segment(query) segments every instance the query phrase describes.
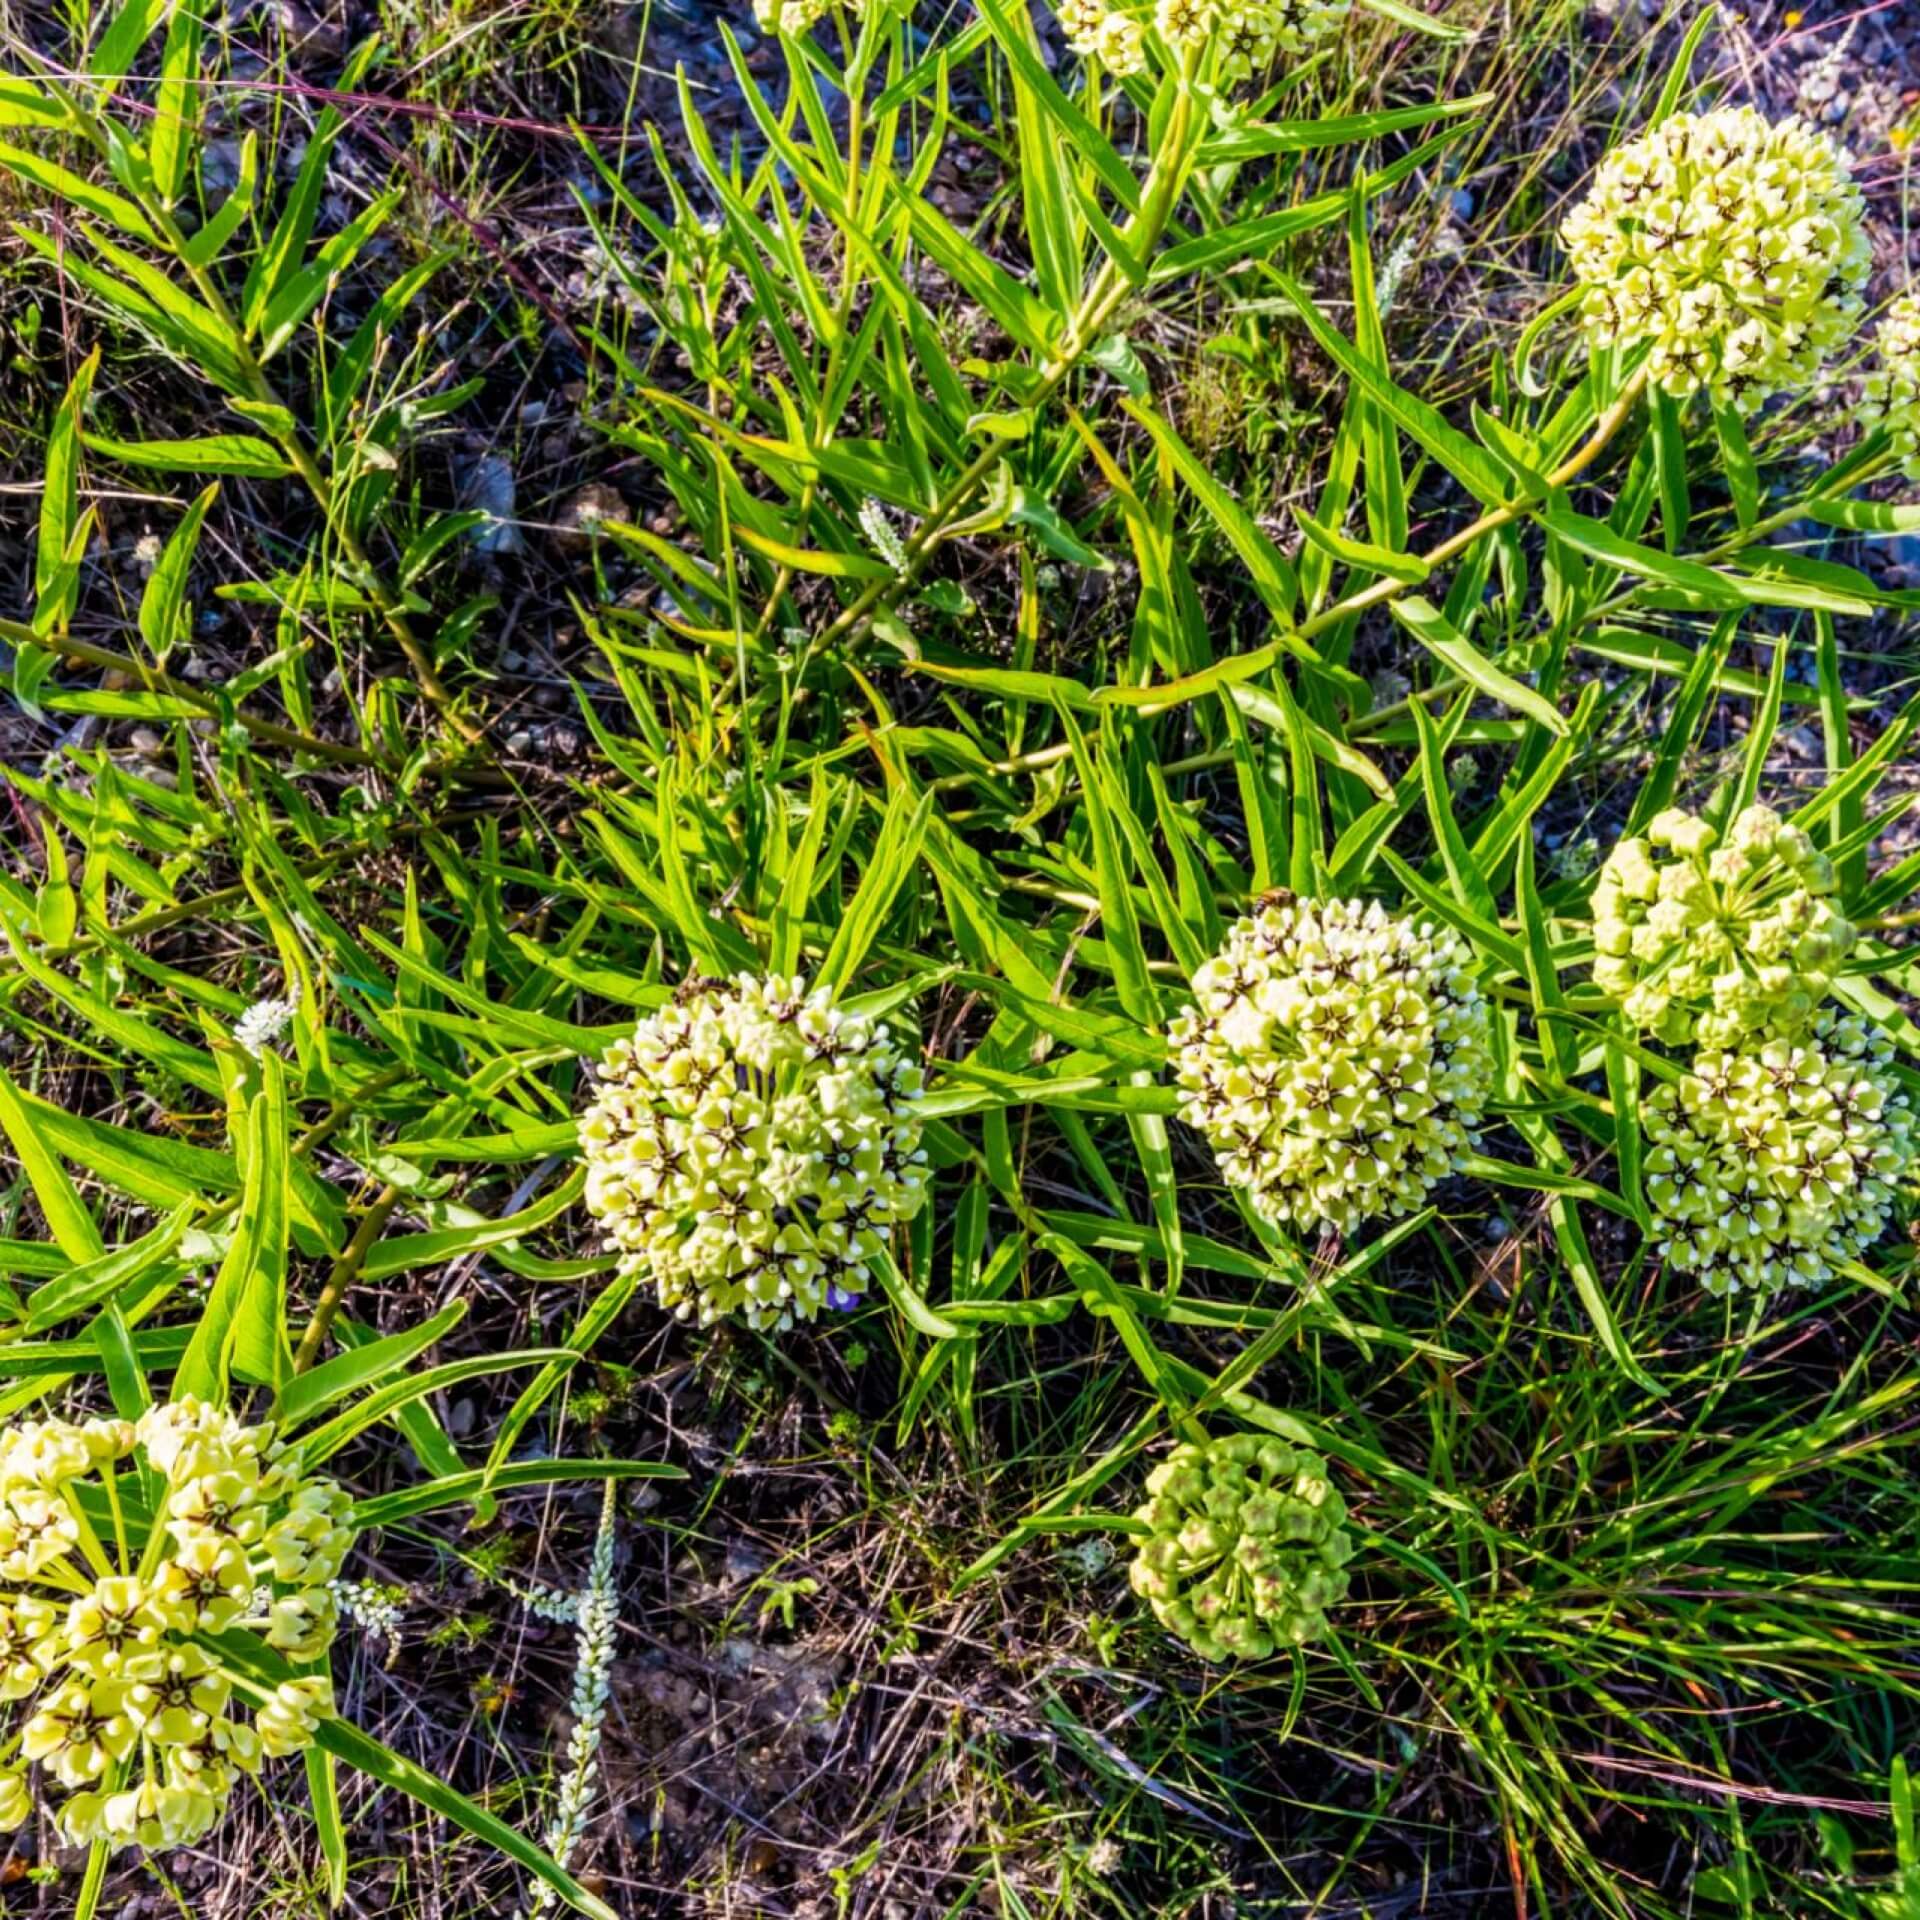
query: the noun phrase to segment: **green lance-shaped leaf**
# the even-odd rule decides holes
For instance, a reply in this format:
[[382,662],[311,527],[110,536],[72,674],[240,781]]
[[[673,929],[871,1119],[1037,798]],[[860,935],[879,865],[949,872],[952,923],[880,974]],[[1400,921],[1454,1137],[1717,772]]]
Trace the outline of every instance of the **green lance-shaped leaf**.
[[266,442],[247,435],[225,434],[181,441],[125,441],[87,431],[83,437],[89,449],[122,464],[155,470],[208,475],[225,475],[275,479],[289,476],[295,470],[279,450]]
[[133,202],[37,154],[0,141],[0,167],[50,195],[69,209],[91,213],[108,221],[132,239],[150,245],[160,244],[147,218]]
[[[98,348],[78,368],[55,414],[46,444],[34,576],[36,603],[35,628],[43,634],[65,627],[77,598],[81,555],[72,551],[84,527],[77,504],[82,420],[100,358]],[[0,163],[4,162],[6,149],[0,147]]]
[[1291,625],[1298,599],[1298,588],[1293,566],[1247,510],[1160,416],[1148,407],[1128,401],[1125,409],[1150,433],[1160,451],[1224,535],[1248,573],[1257,594],[1276,619]]
[[161,80],[155,103],[155,117],[147,151],[155,189],[163,205],[171,206],[179,197],[196,142],[204,90],[200,82],[200,55],[204,23],[190,0],[176,0],[162,53]]
[[1442,612],[1421,595],[1403,595],[1390,603],[1393,614],[1412,635],[1459,678],[1510,709],[1535,719],[1557,737],[1567,731],[1565,720],[1548,699],[1501,670],[1449,622]]
[[276,1417],[285,1431],[294,1431],[328,1407],[359,1392],[376,1387],[432,1347],[466,1316],[466,1303],[454,1300],[428,1320],[401,1332],[340,1353],[284,1385],[276,1404]]
[[193,502],[165,544],[144,589],[138,615],[139,630],[157,665],[164,667],[173,648],[189,637],[187,630],[186,584],[207,512],[218,491],[217,483],[206,488]]
[[290,1372],[291,1359],[285,1332],[289,1216],[288,1157],[289,1127],[284,1068],[271,1052],[261,1058],[262,1083],[246,1109],[241,1157],[244,1184],[232,1241],[208,1295],[206,1306],[175,1377],[175,1396],[192,1394],[215,1404],[224,1404],[232,1375],[257,1383],[276,1384]]
[[26,1104],[11,1078],[0,1069],[0,1129],[4,1129],[56,1243],[76,1266],[93,1262],[106,1254],[106,1243],[36,1115]]
[[1506,503],[1517,491],[1502,464],[1449,422],[1427,402],[1395,384],[1326,320],[1304,288],[1275,269],[1272,276],[1306,323],[1317,344],[1382,413],[1423,447],[1483,505],[1491,507]]

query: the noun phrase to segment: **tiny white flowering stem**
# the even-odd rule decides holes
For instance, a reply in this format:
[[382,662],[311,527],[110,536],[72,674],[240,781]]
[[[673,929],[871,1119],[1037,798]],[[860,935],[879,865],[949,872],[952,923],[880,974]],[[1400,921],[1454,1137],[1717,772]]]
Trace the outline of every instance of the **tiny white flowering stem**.
[[299,1002],[299,983],[297,979],[289,982],[289,990],[284,998],[266,997],[250,1005],[235,1023],[231,1033],[234,1043],[257,1058],[274,1045],[295,1016]]
[[[609,1478],[604,1484],[600,1521],[585,1586],[571,1600],[571,1616],[577,1628],[575,1671],[569,1705],[573,1721],[566,1748],[568,1768],[560,1784],[546,1834],[546,1849],[560,1868],[567,1868],[585,1832],[589,1804],[598,1775],[599,1752],[609,1698],[618,1624],[618,1595],[613,1572],[616,1482]],[[538,1920],[551,1908],[555,1895],[549,1882],[538,1882],[515,1920]],[[560,1618],[550,1602],[536,1609],[549,1618]]]
[[392,1665],[400,1649],[402,1614],[396,1591],[368,1582],[335,1578],[328,1586],[343,1616],[353,1621],[371,1636],[385,1640],[388,1645],[388,1666]]
[[526,1611],[538,1618],[557,1624],[573,1623],[578,1617],[580,1595],[536,1583],[522,1584],[506,1582],[506,1589]]

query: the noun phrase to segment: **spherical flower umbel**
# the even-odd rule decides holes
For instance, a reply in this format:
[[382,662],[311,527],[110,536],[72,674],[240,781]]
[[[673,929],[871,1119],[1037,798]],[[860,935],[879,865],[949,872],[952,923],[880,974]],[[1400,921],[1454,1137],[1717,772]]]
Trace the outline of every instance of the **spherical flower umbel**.
[[1227,80],[1243,80],[1267,69],[1279,56],[1299,57],[1340,30],[1350,11],[1350,0],[1241,0],[1223,7],[1218,32],[1220,75]]
[[1677,808],[1656,815],[1645,835],[1621,839],[1602,866],[1592,898],[1595,984],[1619,1004],[1631,1024],[1670,1044],[1728,1045],[1765,1028],[1784,1030],[1813,1017],[1855,941],[1854,929],[1830,902],[1834,869],[1804,831],[1757,804],[1738,814],[1723,841],[1711,824]]
[[1351,1230],[1365,1220],[1410,1212],[1472,1150],[1493,1081],[1490,1020],[1465,943],[1450,930],[1387,914],[1378,903],[1287,901],[1236,923],[1223,949],[1193,979],[1195,1001],[1170,1028],[1183,1118],[1207,1137],[1227,1182],[1244,1190],[1258,1213],[1276,1224]]
[[1606,155],[1589,192],[1561,229],[1574,273],[1587,288],[1580,308],[1589,338],[1596,346],[1649,347],[1650,378],[1677,399],[1704,390],[1745,410],[1774,392],[1811,385],[1828,355],[1856,331],[1871,262],[1862,196],[1851,180],[1846,155],[1831,139],[1794,119],[1772,124],[1749,106],[1675,116]]
[[1326,1609],[1344,1596],[1353,1544],[1344,1527],[1345,1505],[1317,1455],[1270,1437],[1242,1433],[1204,1443],[1181,1443],[1148,1477],[1149,1498],[1133,1516],[1146,1527],[1130,1569],[1130,1583],[1164,1626],[1208,1659],[1255,1658],[1317,1638],[1327,1629]]
[[1095,58],[1099,56],[1103,28],[1112,16],[1105,0],[1059,0],[1056,16],[1070,49],[1084,57]]
[[1680,1080],[1662,1083],[1644,1103],[1646,1197],[1654,1218],[1654,1241],[1672,1265],[1717,1294],[1817,1287],[1831,1278],[1838,1262],[1856,1259],[1880,1238],[1893,1208],[1897,1184],[1913,1169],[1920,1138],[1911,1106],[1890,1070],[1891,1045],[1859,1017],[1827,1011],[1800,1032],[1752,1036],[1733,1049],[1701,1052]]
[[138,1420],[26,1421],[0,1430],[0,1704],[0,1831],[17,1828],[33,1809],[28,1767],[38,1765],[43,1786],[60,1789],[55,1823],[67,1844],[166,1848],[194,1843],[216,1823],[239,1776],[311,1744],[315,1726],[333,1710],[327,1677],[305,1673],[272,1688],[227,1665],[208,1636],[241,1633],[297,1663],[318,1660],[332,1640],[337,1610],[328,1589],[351,1542],[348,1495],[332,1480],[305,1475],[268,1426],[249,1426],[192,1398],[152,1408]]
[[923,1072],[884,1022],[837,1007],[828,992],[808,993],[802,979],[743,975],[734,982],[698,981],[607,1051],[600,1065],[600,1093],[581,1118],[580,1137],[588,1168],[586,1199],[629,1268],[650,1278],[663,1308],[703,1326],[736,1313],[757,1329],[815,1319],[823,1305],[848,1307],[867,1291],[886,1233],[918,1210],[928,1181],[920,1118]]
[[1218,79],[1229,82],[1244,80],[1270,67],[1281,55],[1300,56],[1339,29],[1350,11],[1351,0],[1152,0],[1110,5],[1107,0],[1057,0],[1057,16],[1070,49],[1120,77],[1145,67],[1147,23],[1164,47],[1177,55],[1214,49]]
[[1884,427],[1909,479],[1920,480],[1920,292],[1908,291],[1890,303],[1876,331],[1877,364],[1863,381],[1861,417],[1863,426]]
[[[836,0],[754,0],[755,23],[763,33],[783,33],[795,38],[804,37],[826,14]],[[856,16],[863,11],[867,0],[837,0]]]

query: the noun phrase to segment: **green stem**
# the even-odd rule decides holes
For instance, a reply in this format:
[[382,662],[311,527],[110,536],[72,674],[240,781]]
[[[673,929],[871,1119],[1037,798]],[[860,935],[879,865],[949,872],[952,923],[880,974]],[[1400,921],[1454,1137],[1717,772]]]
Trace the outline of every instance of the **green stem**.
[[[1634,373],[1610,407],[1599,418],[1591,435],[1572,456],[1545,478],[1545,491],[1490,510],[1422,556],[1431,571],[1460,555],[1488,533],[1515,522],[1569,484],[1599,457],[1625,424],[1646,385],[1649,372],[1644,365]],[[1412,583],[1385,578],[1307,620],[1297,631],[1300,639],[1309,639],[1365,608],[1393,598]]]
[[300,1376],[314,1364],[346,1294],[402,1196],[398,1187],[386,1185],[362,1218],[350,1244],[330,1270],[293,1360],[293,1373]]
[[[1624,425],[1648,380],[1644,364],[1629,380],[1580,448],[1541,482],[1544,490],[1490,510],[1422,555],[1429,575],[1489,533],[1521,519],[1571,482],[1598,458]],[[1285,633],[1282,638],[1242,656],[1236,661],[1236,678],[1248,678],[1275,662],[1288,647],[1310,639],[1368,608],[1391,600],[1414,583],[1398,579],[1380,579]],[[1145,716],[1170,711],[1220,684],[1218,663],[1193,674],[1154,686],[1117,690],[1124,701]]]
[[101,1897],[111,1850],[106,1839],[97,1839],[90,1845],[84,1875],[73,1912],[73,1920],[93,1920]]
[[[1709,565],[1750,547],[1770,534],[1805,517],[1810,495],[1802,495],[1792,504],[1719,541],[1695,555],[1683,556],[1696,564]],[[1898,456],[1888,453],[1866,462],[1858,473],[1848,477],[1847,484],[1849,491],[1870,483],[1898,464]],[[1596,606],[1588,617],[1589,622],[1630,606],[1638,595],[1637,586],[1618,594]]]
[[[65,635],[51,640],[23,624],[0,618],[0,637],[15,645],[43,648],[144,685],[148,691],[188,704],[205,717],[219,719],[220,705],[212,698],[137,659]],[[375,767],[385,764],[379,757],[363,750],[320,739],[237,710],[233,720],[249,735],[263,742],[346,766]]]

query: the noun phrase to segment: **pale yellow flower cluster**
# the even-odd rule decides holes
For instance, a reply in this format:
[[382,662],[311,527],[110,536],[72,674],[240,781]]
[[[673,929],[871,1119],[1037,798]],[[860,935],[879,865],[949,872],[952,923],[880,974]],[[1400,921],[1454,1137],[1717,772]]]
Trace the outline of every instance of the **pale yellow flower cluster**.
[[1070,49],[1085,58],[1095,61],[1118,78],[1142,71],[1146,64],[1146,45],[1140,21],[1100,0],[1061,0],[1058,15]]
[[1595,983],[1618,1002],[1629,1023],[1671,1045],[1697,1048],[1684,1074],[1660,1082],[1644,1102],[1645,1186],[1655,1245],[1675,1267],[1715,1292],[1817,1286],[1879,1239],[1891,1214],[1897,1186],[1915,1160],[1917,1137],[1910,1107],[1891,1071],[1889,1044],[1855,1015],[1840,1016],[1824,1005],[1857,934],[1831,901],[1835,874],[1805,833],[1763,805],[1737,814],[1723,838],[1698,816],[1673,808],[1655,817],[1645,837],[1622,840],[1605,863],[1594,891]]
[[924,1074],[884,1023],[837,1007],[827,992],[808,993],[802,979],[741,975],[734,983],[700,982],[608,1050],[601,1064],[599,1095],[581,1118],[580,1138],[588,1169],[586,1205],[604,1223],[626,1266],[650,1277],[662,1308],[704,1326],[736,1313],[758,1329],[815,1319],[823,1305],[850,1308],[872,1285],[872,1264],[891,1228],[917,1212],[928,1180],[920,1114]]
[[1350,0],[1239,0],[1238,5],[1229,0],[1218,9],[1219,76],[1229,81],[1246,79],[1264,71],[1284,55],[1296,58],[1339,31],[1350,12]]
[[1239,1433],[1203,1444],[1183,1442],[1147,1478],[1148,1501],[1133,1516],[1147,1528],[1130,1567],[1130,1583],[1164,1626],[1208,1659],[1262,1658],[1279,1646],[1298,1646],[1325,1633],[1327,1608],[1344,1596],[1353,1544],[1343,1525],[1346,1508],[1317,1455],[1270,1437]]
[[[263,1691],[237,1682],[207,1637],[245,1632],[298,1663],[319,1659],[334,1638],[337,1606],[329,1587],[351,1542],[348,1495],[331,1479],[303,1476],[266,1426],[251,1427],[189,1398],[128,1420],[31,1421],[0,1429],[0,1703],[11,1704],[18,1723],[0,1746],[0,1829],[17,1829],[32,1811],[31,1766],[64,1794],[55,1816],[67,1843],[165,1848],[194,1842],[218,1821],[237,1778],[311,1744],[315,1726],[333,1711],[330,1681],[306,1675]],[[254,1700],[252,1721],[233,1715],[239,1696]]]
[[1644,1104],[1646,1193],[1656,1223],[1656,1243],[1669,1261],[1716,1293],[1817,1287],[1832,1278],[1839,1263],[1856,1259],[1881,1236],[1892,1210],[1897,1183],[1915,1159],[1916,1131],[1912,1110],[1891,1071],[1891,1046],[1858,1017],[1827,1011],[1797,1035],[1775,1034],[1733,1050],[1701,1052],[1681,1080],[1662,1083]]
[[1829,353],[1852,336],[1863,310],[1862,291],[1872,264],[1862,196],[1851,180],[1846,155],[1833,141],[1795,119],[1773,124],[1749,106],[1677,115],[1608,154],[1597,170],[1591,192],[1563,223],[1562,235],[1574,272],[1587,288],[1581,310],[1590,339],[1598,346],[1648,347],[1651,379],[1682,399],[1704,389],[1744,410],[1779,390],[1812,385]]
[[1450,930],[1390,915],[1378,904],[1339,901],[1274,904],[1235,924],[1223,949],[1193,979],[1195,1001],[1170,1027],[1182,1117],[1208,1139],[1227,1183],[1244,1190],[1255,1210],[1274,1223],[1351,1230],[1364,1221],[1409,1212],[1472,1150],[1493,1081],[1490,1020],[1465,943]]
[[1863,382],[1863,423],[1886,428],[1908,479],[1920,480],[1920,292],[1909,291],[1891,302],[1878,327],[1875,340],[1878,363]]
[[1805,833],[1765,806],[1751,806],[1736,816],[1723,842],[1710,824],[1680,809],[1668,809],[1653,819],[1645,836],[1621,839],[1602,867],[1593,895],[1594,982],[1621,1006],[1629,1022],[1669,1044],[1731,1045],[1765,1028],[1783,1029],[1810,1019],[1854,944],[1855,930],[1830,902],[1834,870]]
[[[1178,55],[1211,47],[1216,51],[1215,74],[1225,82],[1240,81],[1264,71],[1283,55],[1299,56],[1340,29],[1349,12],[1351,0],[1155,0],[1150,16],[1154,33],[1165,48]],[[1058,0],[1058,16],[1070,48],[1120,77],[1143,69],[1147,60],[1146,8],[1131,11],[1103,0]]]
[[838,3],[856,16],[864,11],[868,0],[754,0],[754,15],[757,26],[764,33],[784,33],[795,38],[804,36]]

